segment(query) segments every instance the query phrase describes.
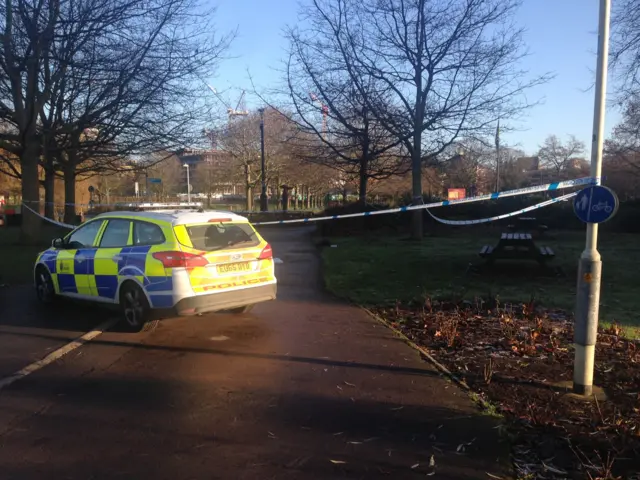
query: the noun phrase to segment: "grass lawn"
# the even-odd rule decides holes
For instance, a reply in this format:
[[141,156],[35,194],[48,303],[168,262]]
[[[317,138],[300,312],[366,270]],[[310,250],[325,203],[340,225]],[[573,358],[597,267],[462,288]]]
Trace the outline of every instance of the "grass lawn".
[[23,246],[19,244],[20,232],[20,228],[16,227],[0,227],[0,284],[16,285],[32,283],[33,279],[32,275],[34,263],[38,253],[49,247],[53,238],[60,237],[70,231],[53,226],[44,226],[41,231],[41,241],[39,246]]
[[[325,283],[328,289],[337,295],[363,305],[375,306],[386,305],[429,297],[436,299],[473,299],[479,296],[497,296],[501,302],[519,302],[534,299],[545,307],[555,307],[572,311],[575,303],[575,291],[578,259],[584,247],[584,234],[577,232],[553,232],[544,239],[536,240],[536,245],[550,246],[557,255],[549,265],[560,266],[566,275],[557,277],[540,275],[537,263],[525,261],[516,262],[498,261],[494,270],[481,273],[467,272],[470,263],[481,266],[484,261],[477,255],[482,245],[496,245],[499,233],[489,233],[485,230],[459,230],[432,237],[426,237],[419,243],[392,236],[377,236],[333,238],[329,241],[337,248],[326,247],[323,251]],[[637,309],[640,305],[637,274],[640,270],[640,237],[636,235],[617,234],[602,232],[598,249],[603,257],[603,272],[600,315],[602,325],[617,322],[624,327],[634,327],[628,334],[636,336],[640,333],[640,316]]]

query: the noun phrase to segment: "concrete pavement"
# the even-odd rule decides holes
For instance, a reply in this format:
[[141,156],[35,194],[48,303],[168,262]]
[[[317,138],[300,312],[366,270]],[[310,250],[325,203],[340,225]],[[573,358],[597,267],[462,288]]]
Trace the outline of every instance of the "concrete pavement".
[[[480,414],[467,396],[420,359],[418,354],[358,309],[335,300],[322,292],[318,258],[307,229],[271,229],[263,232],[284,264],[277,265],[279,300],[257,306],[252,313],[238,316],[218,314],[165,320],[154,332],[131,335],[109,331],[46,367],[0,391],[0,462],[3,479],[105,479],[110,478],[219,479],[422,478],[435,471],[434,478],[467,479],[508,478],[508,446],[500,442],[495,419]],[[50,312],[23,313],[28,292],[5,296],[0,331],[0,376],[22,366],[98,323],[107,313],[69,305],[53,319]],[[15,312],[7,322],[4,311]]]

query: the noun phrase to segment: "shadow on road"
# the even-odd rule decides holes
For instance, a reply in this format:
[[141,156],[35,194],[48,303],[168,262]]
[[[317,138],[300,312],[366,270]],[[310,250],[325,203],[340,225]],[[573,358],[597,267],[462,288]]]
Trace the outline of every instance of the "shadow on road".
[[[50,382],[43,378],[19,385],[18,393],[42,398],[46,395],[65,396],[64,404],[42,415],[28,419],[20,430],[8,434],[0,456],[4,479],[79,478],[108,479],[118,472],[129,478],[206,478],[233,478],[252,479],[275,478],[297,479],[358,478],[422,478],[435,471],[438,478],[461,480],[487,478],[485,472],[503,476],[505,461],[498,461],[502,450],[493,442],[477,437],[477,431],[483,432],[495,425],[495,420],[487,416],[467,415],[445,407],[405,404],[397,394],[385,401],[369,399],[366,393],[354,391],[350,396],[333,390],[325,394],[297,393],[293,383],[278,387],[257,389],[243,383],[243,379],[229,379],[223,384],[181,382],[160,377],[133,376],[129,378],[102,376],[94,378],[58,378]],[[38,436],[29,433],[36,424]],[[135,455],[130,449],[136,444]]]
[[[139,343],[139,339],[135,338],[130,342],[105,340],[98,338],[91,341],[91,345],[97,345],[130,348],[134,350],[151,351],[162,351],[180,353],[208,354],[226,357],[232,357],[265,360],[273,360],[283,362],[303,363],[320,365],[352,368],[424,376],[441,376],[436,372],[428,369],[372,364],[334,360],[326,358],[319,358],[290,355],[269,354],[233,351],[222,349],[159,345]],[[11,335],[48,339],[58,339],[54,336],[40,333],[19,332]]]
[[37,299],[33,287],[29,286],[20,286],[7,288],[0,290],[0,326],[20,327],[84,332],[113,316],[113,310],[106,308],[101,308],[78,302],[61,299],[53,305],[47,306],[41,305]]

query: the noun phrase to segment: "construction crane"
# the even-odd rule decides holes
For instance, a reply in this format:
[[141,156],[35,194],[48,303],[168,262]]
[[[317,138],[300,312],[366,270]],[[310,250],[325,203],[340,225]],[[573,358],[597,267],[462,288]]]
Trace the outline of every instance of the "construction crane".
[[230,117],[241,116],[247,116],[248,112],[246,108],[245,99],[245,90],[243,90],[241,94],[235,109],[228,109],[228,114]]
[[247,116],[249,112],[247,111],[245,103],[245,90],[243,90],[235,108],[233,108],[220,96],[215,88],[208,84],[207,83],[208,88],[212,91],[224,106],[227,107],[227,111],[229,118],[229,122],[233,118],[239,116]]
[[320,99],[314,93],[310,92],[309,94],[312,101],[317,102],[320,106],[323,118],[322,123],[322,137],[326,140],[327,119],[328,113],[328,106],[322,103]]

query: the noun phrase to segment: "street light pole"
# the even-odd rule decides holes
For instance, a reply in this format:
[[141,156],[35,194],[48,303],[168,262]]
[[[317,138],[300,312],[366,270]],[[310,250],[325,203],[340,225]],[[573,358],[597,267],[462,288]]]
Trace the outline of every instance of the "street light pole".
[[[576,313],[574,334],[575,352],[573,383],[573,392],[580,395],[589,396],[593,393],[593,380],[595,349],[597,333],[602,263],[600,254],[597,249],[598,231],[598,223],[587,223],[585,249],[580,257],[577,282]],[[600,0],[598,50],[591,157],[591,177],[595,177],[597,184],[600,184],[603,146],[609,41],[610,0]]]
[[496,131],[495,141],[496,151],[496,192],[499,192],[500,186],[500,141],[499,137],[500,129],[500,120],[498,120]]
[[261,183],[260,206],[260,210],[265,213],[268,209],[266,183],[265,160],[264,133],[264,108],[259,108],[260,116],[260,124],[261,146]]
[[189,165],[185,163],[183,166],[186,168],[187,178],[187,196],[188,202],[190,205],[191,201],[191,193],[190,178]]

